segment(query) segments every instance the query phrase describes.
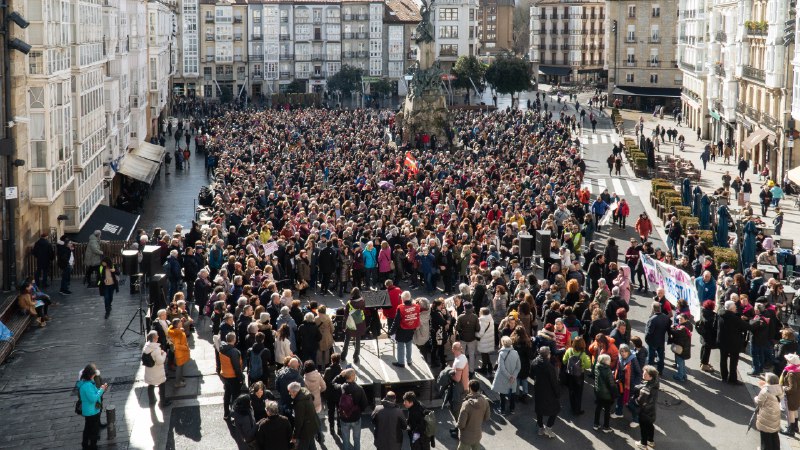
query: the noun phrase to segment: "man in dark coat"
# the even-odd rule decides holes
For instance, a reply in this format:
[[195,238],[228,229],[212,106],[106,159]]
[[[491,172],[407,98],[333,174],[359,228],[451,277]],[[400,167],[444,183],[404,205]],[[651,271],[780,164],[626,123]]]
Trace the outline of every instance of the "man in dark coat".
[[623,300],[619,295],[619,288],[615,286],[612,290],[612,295],[609,299],[606,306],[605,311],[606,317],[610,321],[614,322],[617,318],[617,310],[622,307],[625,311],[629,311],[629,307],[628,303]]
[[300,382],[292,382],[287,388],[290,396],[293,400],[294,420],[294,431],[293,435],[296,442],[296,448],[302,450],[315,448],[314,440],[319,430],[319,421],[315,411],[313,400],[313,396],[307,388],[301,386]]
[[652,314],[646,323],[645,340],[648,346],[648,364],[653,365],[657,355],[658,359],[657,367],[660,375],[663,373],[664,365],[666,337],[671,325],[669,317],[661,312],[661,304],[657,302],[653,302],[652,307]]
[[187,284],[187,303],[194,303],[194,283],[202,266],[204,265],[202,260],[195,252],[195,248],[192,246],[187,248],[183,260],[183,266],[184,280]]
[[416,394],[412,391],[408,391],[403,396],[403,404],[408,412],[408,417],[407,421],[408,427],[408,434],[410,441],[412,450],[429,450],[431,439],[425,435],[426,426],[425,419],[425,410],[418,400]]
[[[329,424],[328,429],[331,434],[337,432],[341,435],[341,422],[337,412],[337,407],[342,393],[338,389],[329,388],[324,391],[327,408],[328,422]],[[333,380],[343,372],[340,363],[340,353],[333,353],[331,356],[331,364],[325,369],[323,377],[326,386],[333,386]],[[336,422],[336,428],[333,427]]]
[[732,301],[725,301],[725,312],[719,316],[717,322],[718,326],[717,343],[720,353],[720,369],[722,380],[731,384],[739,385],[744,384],[737,377],[737,368],[739,360],[739,354],[742,349],[744,341],[743,335],[748,330],[749,326],[736,312],[736,303]]
[[57,261],[59,269],[61,269],[61,284],[59,292],[64,295],[68,295],[72,293],[69,289],[70,285],[72,269],[75,263],[74,252],[74,243],[65,236],[62,236],[57,245]]
[[259,450],[291,450],[292,426],[286,417],[279,414],[277,402],[271,401],[266,402],[266,409],[267,417],[260,420],[257,424],[256,440]]
[[590,292],[593,293],[597,291],[598,287],[598,280],[604,277],[605,273],[605,259],[604,255],[596,255],[594,260],[589,265],[587,273],[587,276],[590,281]]
[[403,443],[403,432],[406,428],[406,420],[402,411],[396,403],[396,393],[389,391],[379,405],[377,405],[371,415],[371,419],[374,426],[374,432],[375,436],[374,441],[376,448],[380,449],[395,450],[400,450]]
[[[560,395],[560,387],[555,368],[550,361],[550,348],[545,346],[539,349],[539,355],[533,362],[531,366],[531,375],[534,380],[534,398],[537,421],[540,436],[555,437],[551,429],[561,408],[559,399]],[[548,416],[547,422],[545,427],[544,420],[544,416]]]
[[35,281],[36,285],[42,288],[48,288],[48,274],[51,263],[55,256],[53,248],[47,238],[49,234],[42,232],[40,238],[33,246],[32,253],[36,260]]
[[319,270],[322,276],[321,283],[321,295],[326,295],[327,292],[330,285],[332,274],[335,273],[337,260],[337,255],[332,241],[328,241],[325,248],[319,253],[318,260],[318,264]]

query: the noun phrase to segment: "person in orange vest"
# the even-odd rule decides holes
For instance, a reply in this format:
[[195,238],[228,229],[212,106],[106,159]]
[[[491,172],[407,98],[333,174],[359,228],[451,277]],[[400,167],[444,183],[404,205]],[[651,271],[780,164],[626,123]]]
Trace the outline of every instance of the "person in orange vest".
[[391,327],[389,333],[396,342],[396,362],[391,363],[395,366],[403,367],[412,365],[411,359],[412,353],[412,341],[415,330],[420,327],[420,306],[416,302],[412,302],[410,291],[405,291],[400,295],[403,301],[402,305],[398,306],[396,315]]
[[224,420],[228,420],[230,416],[230,408],[233,399],[237,397],[241,392],[241,388],[244,377],[242,369],[242,359],[240,351],[236,347],[236,334],[230,331],[225,338],[226,342],[221,345],[219,352],[220,368],[219,375],[223,382],[224,388],[223,405],[224,403]]

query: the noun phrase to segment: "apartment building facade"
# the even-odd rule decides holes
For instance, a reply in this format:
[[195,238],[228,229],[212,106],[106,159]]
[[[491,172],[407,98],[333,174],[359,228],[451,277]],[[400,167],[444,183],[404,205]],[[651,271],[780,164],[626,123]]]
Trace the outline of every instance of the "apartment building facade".
[[476,28],[478,35],[478,40],[480,47],[478,51],[479,55],[484,56],[495,55],[499,53],[508,52],[512,51],[514,44],[513,36],[514,28],[514,22],[513,24],[515,4],[514,0],[479,0],[479,7],[477,10],[477,19]]
[[[11,56],[11,76],[14,80],[10,95],[13,115],[29,119],[15,125],[12,130],[18,158],[27,163],[14,174],[20,191],[15,218],[17,241],[17,268],[24,273],[27,269],[23,258],[42,231],[54,235],[79,231],[100,204],[109,201],[108,183],[122,164],[127,151],[146,138],[148,131],[148,113],[158,115],[167,103],[160,104],[156,110],[148,110],[148,24],[147,3],[130,0],[23,0],[10,5],[30,22],[29,28],[15,30],[15,35],[32,46],[27,55],[15,51]],[[169,76],[167,71],[153,87],[160,92],[166,92]],[[141,96],[136,105],[141,113],[138,117],[132,103],[135,94]],[[161,43],[168,48],[168,39]]]
[[623,107],[651,112],[657,107],[664,107],[665,111],[671,112],[680,105],[681,88],[683,80],[682,73],[678,68],[676,53],[677,36],[675,22],[677,4],[673,2],[664,2],[660,0],[611,0],[606,2],[607,16],[604,27],[609,31],[606,35],[606,68],[609,74],[608,93],[612,101],[619,99]]
[[540,0],[530,7],[530,50],[529,55],[533,69],[540,81],[548,83],[577,84],[582,83],[594,85],[607,83],[608,73],[605,68],[606,46],[606,3],[601,1]]
[[751,166],[758,170],[766,166],[772,175],[781,178],[785,171],[794,166],[794,162],[784,157],[787,140],[788,117],[786,113],[790,108],[792,84],[790,74],[789,49],[783,45],[784,25],[789,16],[789,0],[747,0],[739,2],[738,29],[737,38],[741,39],[739,61],[736,71],[739,92],[736,113],[737,120],[734,140],[742,156],[751,161]]
[[192,95],[225,100],[246,95],[265,96],[286,91],[294,80],[300,81],[304,92],[324,92],[328,78],[339,71],[344,64],[362,69],[366,79],[387,78],[394,83],[398,96],[406,93],[404,75],[415,57],[412,48],[414,27],[420,22],[419,7],[411,0],[370,1],[360,0],[310,0],[290,2],[274,0],[243,1],[231,3],[212,0],[181,0],[182,23],[179,27],[180,55],[174,91],[177,95]]
[[706,101],[708,97],[707,86],[707,66],[706,59],[707,55],[706,40],[707,29],[705,0],[678,0],[678,35],[677,56],[678,66],[682,73],[683,84],[681,94],[683,123],[695,130],[699,128],[701,137],[708,138],[708,106]]
[[708,46],[707,71],[707,97],[704,102],[709,114],[709,138],[716,142],[720,140],[729,144],[733,144],[736,127],[736,108],[739,97],[739,87],[736,75],[736,66],[739,62],[741,40],[737,40],[738,28],[738,1],[732,0],[716,0],[710,5],[708,29],[709,42]]
[[477,25],[479,4],[477,0],[440,0],[435,2],[431,13],[431,17],[434,28],[435,48],[435,56],[439,59],[442,69],[447,72],[451,69],[460,56],[478,56],[479,45]]

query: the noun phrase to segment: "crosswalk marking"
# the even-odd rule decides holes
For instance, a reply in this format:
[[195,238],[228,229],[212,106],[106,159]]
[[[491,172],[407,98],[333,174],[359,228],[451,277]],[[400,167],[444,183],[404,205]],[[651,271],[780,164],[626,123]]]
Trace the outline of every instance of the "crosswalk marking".
[[614,191],[619,195],[624,195],[624,191],[623,186],[621,182],[618,178],[612,178],[612,183],[614,187]]
[[635,186],[635,183],[628,179],[626,185],[627,183],[630,192],[632,196],[638,196],[638,192]]
[[[635,185],[635,181],[622,178],[611,178],[611,184],[613,187],[613,191],[621,197],[630,196],[634,197],[638,196],[638,191]],[[603,192],[607,187],[607,178],[599,178],[595,179],[585,178],[581,185],[581,189],[586,188],[588,189],[590,193],[596,196]]]

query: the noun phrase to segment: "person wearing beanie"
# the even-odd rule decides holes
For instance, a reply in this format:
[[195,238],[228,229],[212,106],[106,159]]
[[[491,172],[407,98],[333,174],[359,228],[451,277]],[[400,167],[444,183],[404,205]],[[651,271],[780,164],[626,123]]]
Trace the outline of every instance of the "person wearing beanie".
[[456,339],[461,343],[464,353],[467,357],[469,364],[471,378],[477,365],[476,363],[478,340],[477,334],[480,326],[478,317],[475,313],[473,304],[470,302],[464,302],[464,313],[458,316],[455,327],[456,335]]

